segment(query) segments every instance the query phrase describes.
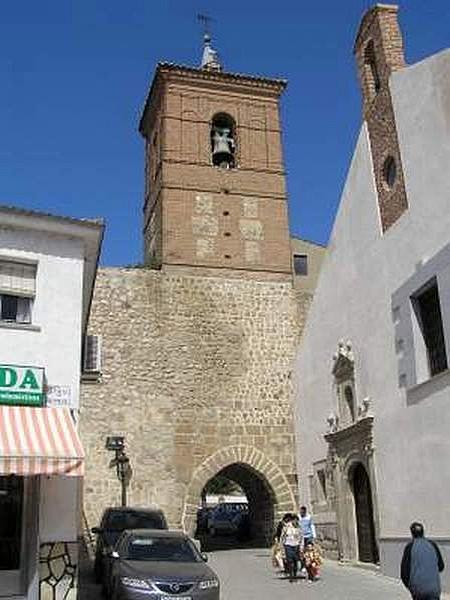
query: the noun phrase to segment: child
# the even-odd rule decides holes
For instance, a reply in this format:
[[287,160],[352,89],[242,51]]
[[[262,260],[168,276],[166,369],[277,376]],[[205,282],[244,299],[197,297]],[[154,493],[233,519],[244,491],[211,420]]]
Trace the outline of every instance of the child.
[[308,541],[305,547],[303,556],[304,564],[306,568],[308,576],[308,579],[310,582],[315,581],[319,578],[319,570],[322,563],[322,558],[318,549],[316,548],[311,540]]

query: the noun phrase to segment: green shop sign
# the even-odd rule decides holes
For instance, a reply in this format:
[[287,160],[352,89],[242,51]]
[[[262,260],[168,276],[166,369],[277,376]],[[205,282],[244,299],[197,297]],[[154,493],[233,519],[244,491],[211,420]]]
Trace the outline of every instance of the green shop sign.
[[44,369],[37,367],[6,365],[0,364],[0,404],[38,406],[42,406],[44,402]]

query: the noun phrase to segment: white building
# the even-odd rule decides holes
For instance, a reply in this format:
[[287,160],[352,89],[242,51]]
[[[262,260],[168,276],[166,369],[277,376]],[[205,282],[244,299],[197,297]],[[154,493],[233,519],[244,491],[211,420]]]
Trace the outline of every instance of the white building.
[[[427,536],[437,541],[450,565],[450,538],[448,498],[450,485],[450,277],[450,50],[443,51],[414,65],[405,65],[396,6],[377,5],[365,14],[354,46],[363,90],[364,118],[296,363],[298,458],[301,500],[311,505],[324,545],[336,550],[343,559],[380,562],[384,572],[398,577],[402,549],[409,536],[409,524],[416,519],[424,523]],[[450,581],[447,569],[445,584],[449,590]]]
[[[69,585],[76,584],[77,548],[80,520],[79,510],[83,467],[83,452],[75,427],[79,406],[80,365],[82,341],[88,317],[104,226],[100,222],[58,217],[7,207],[0,206],[0,598],[29,599],[62,598]],[[75,587],[68,597],[75,598]],[[60,582],[61,568],[65,574]]]

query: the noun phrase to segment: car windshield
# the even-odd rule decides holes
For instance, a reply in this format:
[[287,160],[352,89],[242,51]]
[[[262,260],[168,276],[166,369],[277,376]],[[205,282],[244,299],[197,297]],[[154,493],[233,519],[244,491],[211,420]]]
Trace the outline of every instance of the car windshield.
[[200,558],[192,543],[185,539],[179,538],[160,538],[138,537],[132,537],[129,542],[127,552],[127,559],[132,560],[175,562],[200,562]]
[[105,529],[118,531],[122,531],[126,529],[162,529],[165,527],[161,517],[157,514],[153,515],[145,513],[131,512],[114,512],[109,515],[105,524]]

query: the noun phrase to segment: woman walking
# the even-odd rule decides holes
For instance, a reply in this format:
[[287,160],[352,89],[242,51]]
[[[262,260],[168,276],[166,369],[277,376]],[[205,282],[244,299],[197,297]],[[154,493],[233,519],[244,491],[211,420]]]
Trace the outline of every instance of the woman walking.
[[297,517],[293,515],[285,522],[281,535],[281,541],[285,551],[285,555],[288,567],[289,581],[292,583],[295,579],[297,575],[301,544],[302,544],[302,531]]

